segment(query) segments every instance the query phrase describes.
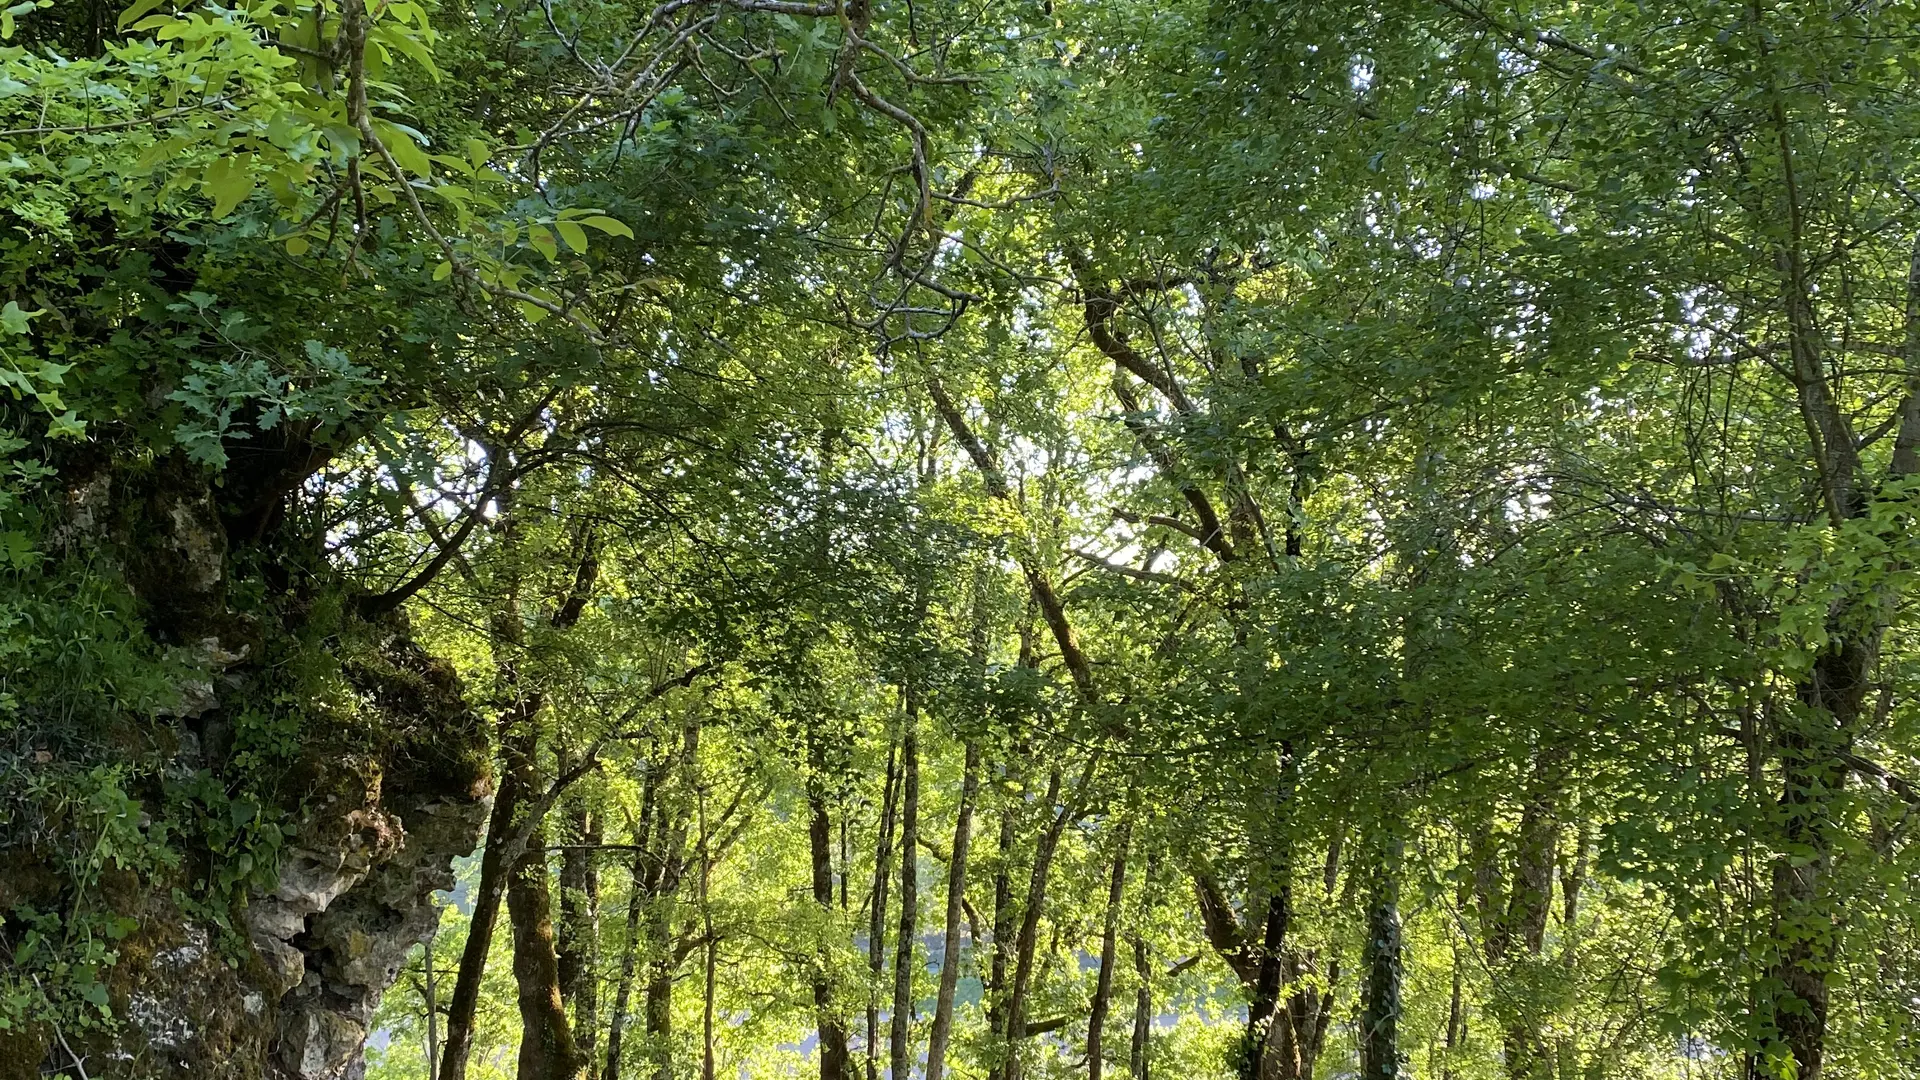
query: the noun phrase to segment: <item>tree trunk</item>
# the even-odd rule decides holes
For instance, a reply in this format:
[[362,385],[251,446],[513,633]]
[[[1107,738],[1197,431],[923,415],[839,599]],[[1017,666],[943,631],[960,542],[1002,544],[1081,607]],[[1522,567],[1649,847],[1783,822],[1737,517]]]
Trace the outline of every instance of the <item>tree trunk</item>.
[[438,1025],[438,992],[435,953],[439,916],[440,912],[436,909],[434,922],[424,943],[423,962],[424,990],[426,1011],[425,1022],[425,1040],[427,1080],[437,1080],[439,1044]]
[[1280,865],[1272,894],[1268,897],[1257,964],[1257,975],[1249,1001],[1247,1029],[1243,1036],[1242,1077],[1246,1080],[1258,1080],[1275,1075],[1287,1077],[1298,1069],[1266,1061],[1272,1047],[1290,1049],[1296,1045],[1289,1032],[1280,1032],[1281,1039],[1275,1037],[1275,1029],[1289,1023],[1289,1016],[1277,1011],[1284,973],[1284,956],[1292,916],[1289,854],[1283,852],[1277,861]]
[[[1291,1012],[1279,1010],[1281,992],[1285,983],[1287,950],[1292,918],[1293,844],[1285,826],[1297,785],[1298,765],[1291,744],[1283,741],[1279,746],[1278,775],[1274,806],[1275,823],[1266,839],[1270,849],[1266,868],[1271,876],[1265,885],[1269,892],[1262,923],[1260,945],[1255,957],[1255,974],[1249,1002],[1247,1031],[1244,1036],[1241,1064],[1243,1080],[1267,1080],[1274,1077],[1288,1077],[1300,1072],[1301,1046]],[[1284,1060],[1267,1060],[1276,1048]]]
[[1104,919],[1101,950],[1095,989],[1091,1003],[1086,1045],[1089,1080],[1102,1080],[1104,1061],[1103,1029],[1109,1010],[1117,948],[1118,933],[1131,831],[1131,819],[1122,819],[1116,837],[1107,904]]
[[1452,953],[1451,989],[1445,1034],[1444,1051],[1445,1055],[1440,1072],[1441,1080],[1452,1080],[1459,1050],[1464,1041],[1466,1032],[1465,1004],[1463,999],[1464,983],[1464,969],[1458,947]]
[[[676,898],[686,867],[687,834],[697,787],[689,777],[682,787],[661,792],[658,815],[660,840],[656,847],[649,892],[650,898],[648,976],[644,1009],[649,1050],[653,1055],[655,1080],[673,1080],[676,1047],[673,1036],[673,985],[680,958],[675,954]],[[702,726],[693,722],[684,728],[682,745],[676,764],[668,769],[696,770]]]
[[971,836],[971,818],[977,793],[980,752],[976,742],[969,740],[965,745],[963,775],[948,876],[943,938],[943,953],[934,1019],[930,1035],[925,1080],[943,1080],[946,1053],[950,1038],[961,955],[960,930],[965,900],[966,875]]
[[1771,1004],[1772,1021],[1797,1064],[1796,1080],[1822,1080],[1829,999],[1827,973],[1833,964],[1837,920],[1832,899],[1823,893],[1821,880],[1832,860],[1836,827],[1832,812],[1849,776],[1844,760],[1868,685],[1872,650],[1857,640],[1842,638],[1815,660],[1810,676],[1797,690],[1810,715],[1785,719],[1781,738],[1783,845],[1790,852],[1811,852],[1806,858],[1781,853],[1774,861],[1772,902],[1780,945],[1770,971],[1770,984],[1778,988]]
[[[1553,878],[1559,843],[1558,811],[1564,783],[1562,753],[1541,753],[1536,759],[1530,793],[1523,809],[1516,844],[1512,883],[1498,933],[1488,935],[1489,959],[1497,968],[1510,962],[1516,946],[1530,959],[1537,959],[1543,951],[1545,930],[1553,903]],[[1507,1016],[1504,1046],[1507,1075],[1514,1080],[1530,1080],[1551,1068],[1529,994],[1522,988],[1519,1001],[1509,1001],[1503,1010]]]
[[1398,1038],[1398,1023],[1401,1012],[1402,949],[1398,894],[1402,842],[1397,835],[1385,839],[1371,872],[1373,880],[1368,905],[1368,936],[1363,957],[1365,972],[1360,1038],[1361,1054],[1360,1080],[1398,1080],[1401,1060]]
[[[1002,806],[999,819],[994,882],[994,908],[992,926],[992,950],[987,983],[988,999],[987,1017],[990,1035],[999,1053],[1009,1054],[1006,1023],[1010,989],[1007,983],[1008,968],[1013,956],[1015,929],[1015,913],[1012,896],[1012,861],[1018,838],[1018,804],[1009,802]],[[989,1070],[990,1080],[1005,1080],[1005,1057],[995,1059]],[[1003,783],[1012,784],[1018,777],[1017,771],[1010,765],[1002,773]]]
[[869,905],[868,956],[870,978],[866,1014],[865,1060],[867,1080],[878,1080],[879,1013],[878,998],[885,962],[886,919],[891,871],[892,836],[898,793],[898,758],[896,748],[890,745],[875,852],[874,873]]
[[622,1070],[623,1039],[633,991],[637,976],[643,920],[650,895],[650,854],[659,796],[659,769],[647,768],[642,783],[641,809],[638,820],[632,823],[631,837],[634,844],[622,961],[614,1006],[610,1018],[602,1080],[619,1080]]
[[[440,1070],[441,1080],[465,1080],[482,982],[511,868],[505,849],[514,833],[523,808],[533,795],[523,787],[527,776],[516,770],[502,770],[489,822],[468,931],[448,1009],[444,1052]],[[538,701],[521,701],[516,712],[537,711]],[[513,723],[512,719],[502,718],[503,726]]]
[[[845,1021],[838,1015],[828,958],[824,955],[819,958],[813,977],[812,989],[818,1028],[820,1080],[848,1080],[848,1038]],[[833,829],[822,777],[817,775],[809,781],[809,834],[813,899],[824,912],[831,912],[834,902],[834,876],[832,862]],[[817,743],[811,755],[817,770],[824,756]]]
[[[551,917],[551,899],[544,826],[534,821],[523,853],[509,876],[506,899],[513,932],[513,964],[522,1031],[517,1073],[518,1080],[574,1080],[586,1064],[573,1039],[560,989],[558,963]],[[503,744],[503,762],[508,773],[527,773],[523,788],[532,789],[536,744],[533,731],[512,734]]]
[[[1150,1064],[1150,1042],[1153,1012],[1151,956],[1144,937],[1136,931],[1131,937],[1131,941],[1137,981],[1129,1065],[1129,1080],[1149,1080]],[[1152,878],[1151,865],[1146,879],[1150,882]]]
[[702,1080],[716,1080],[715,1011],[718,939],[715,934],[710,897],[711,874],[714,862],[706,803],[706,792],[704,786],[699,789],[699,852],[701,871],[698,885],[703,935]]
[[599,818],[577,799],[570,815],[570,838],[577,842],[563,851],[560,884],[561,937],[558,957],[561,992],[572,1017],[576,1043],[585,1059],[595,1057],[598,1014],[599,886],[595,847],[602,840]]
[[[1026,1036],[1026,1001],[1033,980],[1039,922],[1043,913],[1052,863],[1059,840],[1071,815],[1070,809],[1062,804],[1062,776],[1056,768],[1051,774],[1044,805],[1056,809],[1037,840],[1015,952],[1013,984],[1006,1011],[1007,1055],[1003,1071],[1004,1080],[1020,1080],[1020,1046]],[[1090,775],[1093,764],[1090,760],[1086,775]]]
[[648,1047],[654,1059],[653,1075],[658,1080],[672,1080],[674,1075],[673,1018],[673,980],[675,965],[672,954],[673,923],[669,904],[663,897],[654,904],[654,916],[649,922],[650,957],[648,967],[649,976],[645,990],[644,1013]]
[[900,910],[890,1031],[891,1080],[911,1080],[912,1067],[911,1027],[917,936],[917,864],[919,776],[918,763],[918,700],[911,687],[905,692],[904,727],[901,758]]
[[637,973],[642,922],[647,896],[645,885],[645,824],[635,832],[636,848],[632,868],[632,877],[626,921],[625,943],[615,1001],[609,1023],[603,1080],[618,1080],[621,1073],[622,1046],[627,1017]]

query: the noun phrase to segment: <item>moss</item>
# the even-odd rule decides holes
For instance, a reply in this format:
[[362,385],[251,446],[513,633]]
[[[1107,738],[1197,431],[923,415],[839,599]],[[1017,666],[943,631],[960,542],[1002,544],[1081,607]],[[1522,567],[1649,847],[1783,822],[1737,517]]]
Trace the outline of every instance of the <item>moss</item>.
[[40,1063],[46,1059],[54,1041],[51,1029],[43,1025],[23,1025],[0,1031],[0,1080],[41,1080]]

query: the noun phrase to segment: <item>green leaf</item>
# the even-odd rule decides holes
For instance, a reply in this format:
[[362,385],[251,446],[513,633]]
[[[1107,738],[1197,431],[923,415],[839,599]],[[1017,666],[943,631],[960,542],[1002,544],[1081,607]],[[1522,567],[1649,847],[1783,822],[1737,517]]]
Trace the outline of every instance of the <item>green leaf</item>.
[[612,217],[605,215],[594,215],[580,219],[580,224],[597,229],[610,235],[620,236],[629,239],[634,239],[635,234],[626,224]]
[[15,301],[8,301],[0,310],[0,329],[9,334],[22,335],[29,333],[29,320],[43,314],[45,310],[23,311]]
[[213,218],[224,219],[251,194],[256,184],[252,169],[253,157],[250,153],[235,153],[219,158],[207,167],[203,180],[203,190],[213,201]]
[[374,129],[382,144],[400,167],[424,179],[431,178],[431,160],[421,147],[404,131],[390,122],[375,120]]
[[119,17],[117,28],[123,30],[146,14],[155,10],[163,4],[166,0],[137,0]]
[[554,227],[570,248],[577,253],[585,253],[588,245],[585,230],[577,223],[573,221],[557,221]]
[[435,64],[430,49],[414,33],[388,23],[376,29],[370,35],[370,39],[387,45],[416,62],[437,82],[441,77],[441,72]]
[[528,241],[550,261],[558,260],[558,246],[553,234],[544,224],[528,224]]
[[80,439],[86,436],[86,421],[77,417],[75,410],[69,409],[51,418],[47,434],[51,438],[67,438]]

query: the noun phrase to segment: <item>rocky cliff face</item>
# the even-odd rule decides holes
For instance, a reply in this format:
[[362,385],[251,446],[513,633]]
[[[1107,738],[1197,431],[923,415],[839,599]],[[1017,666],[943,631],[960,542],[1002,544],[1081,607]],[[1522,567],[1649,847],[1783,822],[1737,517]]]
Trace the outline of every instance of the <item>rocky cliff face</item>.
[[[329,586],[323,572],[289,573],[285,560],[264,569],[257,550],[237,553],[210,484],[186,471],[155,470],[133,479],[104,468],[70,485],[59,540],[67,549],[90,548],[140,602],[145,630],[181,671],[171,703],[144,716],[125,716],[93,751],[101,762],[142,759],[128,787],[148,833],[166,780],[184,778],[226,790],[244,781],[279,794],[274,819],[291,823],[271,868],[220,907],[198,891],[244,853],[174,838],[175,866],[111,867],[82,888],[66,877],[45,836],[0,835],[0,920],[15,905],[49,911],[78,903],[132,920],[103,979],[113,1022],[87,1030],[42,1021],[0,1030],[0,1079],[58,1075],[123,1080],[357,1080],[373,1011],[413,945],[426,937],[437,914],[431,894],[452,887],[451,863],[478,843],[490,800],[486,735],[450,668],[417,647],[398,618],[375,625],[338,615],[321,636],[306,622]],[[304,723],[295,706],[294,749],[268,784],[259,783],[260,756],[236,752],[263,696],[283,692],[289,658],[328,672],[337,701],[317,703]],[[57,770],[61,751],[34,751],[31,760]],[[24,932],[16,924],[0,921],[0,946]]]
[[[156,896],[142,914],[144,940],[131,941],[113,978],[122,1023],[116,1037],[78,1041],[72,1050],[87,1061],[89,1076],[145,1080],[270,1078],[274,1080],[355,1080],[363,1075],[362,1053],[374,1011],[414,944],[424,940],[438,914],[431,893],[452,887],[451,860],[476,846],[484,821],[487,801],[476,792],[377,791],[359,805],[331,804],[308,818],[281,862],[275,888],[250,896],[243,918],[250,958],[215,946],[216,934]],[[43,1064],[58,1069],[72,1064],[56,1043]]]

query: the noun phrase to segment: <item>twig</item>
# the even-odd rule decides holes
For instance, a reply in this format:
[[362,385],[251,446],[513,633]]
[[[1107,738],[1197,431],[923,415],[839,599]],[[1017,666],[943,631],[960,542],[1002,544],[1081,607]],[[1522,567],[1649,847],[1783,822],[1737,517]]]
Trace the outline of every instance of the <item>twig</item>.
[[[57,1022],[50,1021],[53,1028],[56,1039],[62,1050],[68,1057],[74,1069],[78,1071],[81,1080],[91,1080],[84,1067],[83,1059],[72,1050]],[[36,973],[31,976],[37,991],[45,998],[46,993]]]

